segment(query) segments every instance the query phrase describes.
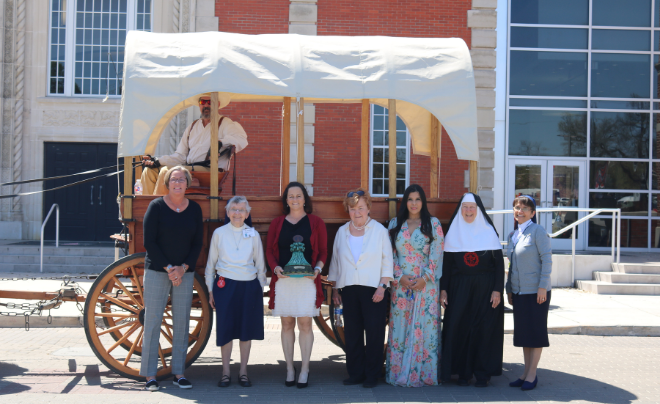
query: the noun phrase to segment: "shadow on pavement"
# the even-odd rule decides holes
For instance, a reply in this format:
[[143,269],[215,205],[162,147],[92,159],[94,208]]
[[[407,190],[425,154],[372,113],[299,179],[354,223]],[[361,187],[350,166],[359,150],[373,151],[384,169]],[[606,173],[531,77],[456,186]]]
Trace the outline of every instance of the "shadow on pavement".
[[4,362],[0,362],[0,395],[13,394],[20,393],[31,389],[29,386],[5,380],[9,377],[19,376],[24,374],[28,370],[14,364]]

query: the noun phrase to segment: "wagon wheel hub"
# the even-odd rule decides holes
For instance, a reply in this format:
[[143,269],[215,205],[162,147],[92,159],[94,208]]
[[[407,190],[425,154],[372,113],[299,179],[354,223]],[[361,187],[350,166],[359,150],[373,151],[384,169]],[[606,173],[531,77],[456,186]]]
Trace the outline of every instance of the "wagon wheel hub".
[[144,308],[139,312],[138,317],[139,323],[144,326],[144,322],[145,310]]

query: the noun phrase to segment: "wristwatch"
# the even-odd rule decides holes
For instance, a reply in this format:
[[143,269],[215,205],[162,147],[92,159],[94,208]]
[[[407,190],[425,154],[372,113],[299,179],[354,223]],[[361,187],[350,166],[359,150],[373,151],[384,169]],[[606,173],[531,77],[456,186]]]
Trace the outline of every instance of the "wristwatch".
[[383,283],[378,285],[380,286],[378,287],[381,287],[386,290],[390,287],[387,284]]

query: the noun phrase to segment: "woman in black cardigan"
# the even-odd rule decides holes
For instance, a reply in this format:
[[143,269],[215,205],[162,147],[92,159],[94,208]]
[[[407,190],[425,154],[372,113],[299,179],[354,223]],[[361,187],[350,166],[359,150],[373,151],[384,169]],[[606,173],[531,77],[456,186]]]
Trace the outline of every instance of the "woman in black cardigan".
[[174,384],[182,388],[192,388],[191,383],[183,376],[187,352],[190,314],[192,298],[195,266],[203,245],[203,221],[201,207],[195,202],[185,198],[185,192],[192,179],[189,171],[179,165],[168,170],[164,180],[169,194],[151,201],[145,215],[143,224],[144,244],[146,250],[144,284],[144,298],[145,312],[141,370],[140,374],[146,377],[146,390],[157,391],[159,387],[156,377],[159,360],[158,350],[161,325],[165,307],[170,296],[172,301],[173,331],[171,365],[174,375]]

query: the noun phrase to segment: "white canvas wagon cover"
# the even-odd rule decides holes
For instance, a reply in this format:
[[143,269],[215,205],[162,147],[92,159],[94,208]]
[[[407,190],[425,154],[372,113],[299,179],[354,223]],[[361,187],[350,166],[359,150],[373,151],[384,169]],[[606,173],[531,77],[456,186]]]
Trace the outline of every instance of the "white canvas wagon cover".
[[477,124],[475,86],[470,54],[464,40],[431,38],[308,36],[287,34],[249,35],[214,32],[174,34],[130,31],[126,40],[124,74],[118,149],[118,156],[133,156],[153,153],[159,138],[171,119],[183,109],[196,105],[199,94],[213,91],[223,93],[220,98],[226,101],[282,102],[284,97],[305,97],[305,102],[326,103],[354,103],[366,98],[372,103],[387,107],[387,99],[397,99],[397,112],[406,124],[411,134],[414,154],[430,155],[431,145],[430,138],[431,114],[437,117],[451,138],[459,159],[478,161]]

